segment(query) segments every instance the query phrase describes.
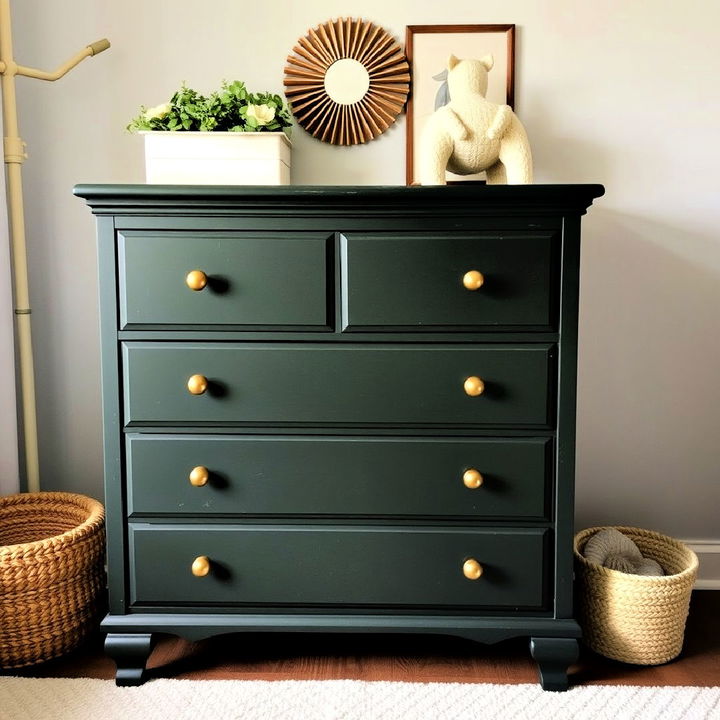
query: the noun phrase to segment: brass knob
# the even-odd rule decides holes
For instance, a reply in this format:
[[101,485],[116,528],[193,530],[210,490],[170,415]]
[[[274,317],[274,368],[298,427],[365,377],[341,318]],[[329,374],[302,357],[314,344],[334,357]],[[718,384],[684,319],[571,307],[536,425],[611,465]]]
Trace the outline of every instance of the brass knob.
[[186,275],[186,284],[192,291],[200,291],[206,287],[208,279],[206,273],[200,270],[193,270]]
[[200,374],[194,374],[187,380],[187,388],[190,393],[194,395],[202,395],[207,390],[208,384],[207,378]]
[[210,570],[210,559],[206,556],[198,556],[193,562],[191,568],[192,574],[197,577],[203,577],[209,574]]
[[465,288],[472,291],[478,290],[484,283],[484,277],[482,273],[476,270],[472,270],[465,273],[462,281]]
[[207,484],[209,477],[209,472],[207,467],[201,466],[195,466],[189,475],[189,480],[191,485],[195,487],[201,487]]
[[483,575],[483,569],[481,565],[477,560],[470,558],[465,561],[463,565],[463,573],[466,578],[470,580],[477,580]]
[[463,477],[463,482],[466,487],[470,489],[476,489],[480,487],[483,483],[483,477],[481,473],[477,470],[472,467],[464,472]]
[[464,382],[464,391],[469,396],[479,396],[485,391],[485,383],[477,376],[470,376]]

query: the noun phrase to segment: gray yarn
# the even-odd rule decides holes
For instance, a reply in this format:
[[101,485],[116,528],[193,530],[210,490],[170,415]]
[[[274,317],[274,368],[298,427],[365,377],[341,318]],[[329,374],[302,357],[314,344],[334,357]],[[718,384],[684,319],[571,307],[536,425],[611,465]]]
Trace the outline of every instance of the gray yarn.
[[587,542],[583,551],[583,555],[587,560],[611,569],[626,573],[647,576],[660,576],[665,574],[663,568],[655,560],[643,557],[638,547],[631,539],[614,528],[605,528],[594,534]]
[[635,568],[634,574],[646,576],[661,576],[665,575],[664,569],[662,567],[658,562],[650,558],[644,558],[642,562]]

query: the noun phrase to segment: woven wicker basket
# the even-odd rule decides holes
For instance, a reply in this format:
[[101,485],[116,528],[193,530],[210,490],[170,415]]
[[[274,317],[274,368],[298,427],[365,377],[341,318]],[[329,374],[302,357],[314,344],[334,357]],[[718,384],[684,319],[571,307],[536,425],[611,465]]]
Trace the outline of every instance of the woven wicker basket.
[[605,568],[584,558],[582,552],[589,538],[603,528],[595,527],[580,532],[575,536],[574,547],[578,613],[585,643],[592,649],[603,656],[631,664],[648,665],[662,664],[676,657],[681,651],[690,598],[698,567],[698,559],[694,552],[680,542],[658,533],[635,528],[621,527],[615,528],[635,542],[643,555],[657,561],[667,574],[663,576],[638,576]]
[[74,648],[95,625],[103,608],[104,585],[104,510],[100,503],[83,495],[55,492],[38,492],[0,497],[0,668],[17,668],[49,660]]

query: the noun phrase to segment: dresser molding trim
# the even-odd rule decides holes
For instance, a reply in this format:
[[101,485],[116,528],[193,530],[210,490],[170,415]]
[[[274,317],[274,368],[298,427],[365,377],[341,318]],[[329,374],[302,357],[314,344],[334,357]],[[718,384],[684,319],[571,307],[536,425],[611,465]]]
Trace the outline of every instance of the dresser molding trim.
[[155,632],[176,634],[191,640],[199,640],[216,635],[239,632],[329,632],[428,633],[458,636],[491,644],[513,637],[533,635],[551,637],[563,637],[580,638],[581,632],[576,621],[571,619],[500,616],[489,617],[426,615],[394,615],[368,614],[364,615],[256,614],[243,614],[133,613],[122,616],[109,616],[102,622],[101,629],[109,633],[121,632],[126,633]]
[[[82,184],[74,187],[74,194],[83,197],[96,215],[121,215],[156,214],[159,210],[166,214],[176,213],[185,217],[223,214],[248,216],[254,212],[263,217],[324,216],[325,221],[336,211],[339,217],[361,217],[371,211],[374,217],[407,216],[409,206],[418,215],[457,217],[459,207],[462,215],[502,217],[506,212],[516,216],[526,214],[556,216],[568,213],[585,214],[590,200],[604,195],[604,188],[598,184],[548,185],[489,185],[482,188],[455,186],[449,194],[447,187],[403,187],[401,200],[399,187],[385,186],[202,186],[156,185],[100,185]],[[352,203],[352,211],[348,212],[347,203]]]

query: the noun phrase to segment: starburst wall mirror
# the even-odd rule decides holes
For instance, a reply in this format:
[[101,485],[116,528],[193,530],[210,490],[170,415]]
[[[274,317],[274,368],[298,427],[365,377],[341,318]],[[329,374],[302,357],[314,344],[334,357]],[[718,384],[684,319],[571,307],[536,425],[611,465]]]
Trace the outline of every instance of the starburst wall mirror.
[[284,80],[285,92],[292,112],[300,126],[319,140],[338,145],[351,145],[364,143],[377,137],[391,126],[403,110],[409,91],[410,75],[408,62],[400,46],[387,31],[363,19],[342,18],[321,24],[299,39],[287,61]]

